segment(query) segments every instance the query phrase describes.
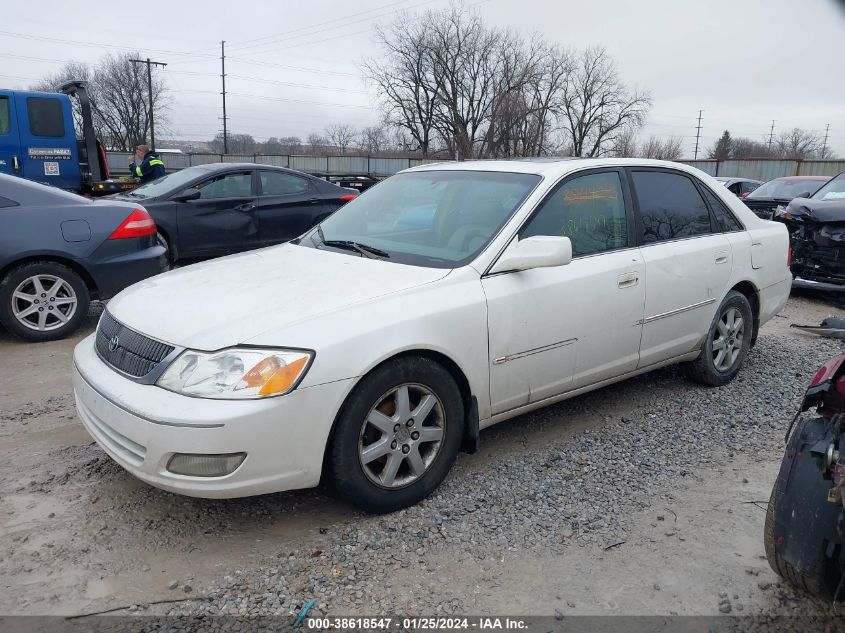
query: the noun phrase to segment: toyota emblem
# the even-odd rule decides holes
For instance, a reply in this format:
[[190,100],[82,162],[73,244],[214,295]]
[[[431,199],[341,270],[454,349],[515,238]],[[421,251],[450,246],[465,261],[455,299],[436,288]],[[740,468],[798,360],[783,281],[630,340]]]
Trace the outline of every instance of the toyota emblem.
[[108,347],[109,351],[114,352],[119,346],[119,337],[116,335],[110,339],[108,343]]

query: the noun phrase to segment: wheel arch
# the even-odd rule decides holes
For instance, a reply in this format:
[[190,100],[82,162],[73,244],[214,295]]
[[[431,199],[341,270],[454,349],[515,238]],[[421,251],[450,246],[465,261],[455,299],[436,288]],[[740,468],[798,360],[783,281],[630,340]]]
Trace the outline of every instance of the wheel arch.
[[99,293],[96,283],[86,268],[76,261],[70,258],[59,255],[51,254],[32,254],[15,260],[5,265],[0,271],[0,280],[4,279],[12,270],[21,266],[28,264],[42,262],[60,264],[72,270],[82,278],[92,298],[97,298]]
[[333,441],[338,420],[347,403],[354,393],[361,379],[385,364],[404,358],[425,358],[436,362],[449,372],[459,389],[464,409],[464,425],[461,451],[471,453],[478,449],[479,437],[479,416],[476,396],[472,392],[469,381],[465,373],[455,361],[447,355],[441,352],[424,348],[416,348],[401,351],[383,359],[372,366],[359,376],[350,389],[334,417],[326,442],[321,470],[322,475],[326,472],[330,453],[329,448]]
[[734,285],[730,291],[736,291],[744,295],[750,304],[753,316],[753,326],[751,342],[752,347],[756,342],[760,326],[760,302],[759,291],[753,283],[747,280],[743,280]]

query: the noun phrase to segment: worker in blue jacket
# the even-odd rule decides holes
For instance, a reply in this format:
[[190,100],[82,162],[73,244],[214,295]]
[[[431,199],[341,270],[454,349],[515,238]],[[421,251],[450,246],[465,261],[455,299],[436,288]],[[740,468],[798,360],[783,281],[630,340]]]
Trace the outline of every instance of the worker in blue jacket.
[[151,151],[149,147],[145,145],[138,145],[135,152],[136,162],[131,163],[129,167],[131,175],[139,177],[142,184],[166,175],[165,164],[155,152]]

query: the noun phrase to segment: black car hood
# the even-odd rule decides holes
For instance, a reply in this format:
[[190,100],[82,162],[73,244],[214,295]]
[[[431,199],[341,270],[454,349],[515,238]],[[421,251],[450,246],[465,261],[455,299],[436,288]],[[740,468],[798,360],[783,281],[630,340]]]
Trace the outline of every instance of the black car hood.
[[820,200],[805,198],[795,198],[788,205],[785,211],[795,219],[822,223],[845,222],[845,199],[829,200]]

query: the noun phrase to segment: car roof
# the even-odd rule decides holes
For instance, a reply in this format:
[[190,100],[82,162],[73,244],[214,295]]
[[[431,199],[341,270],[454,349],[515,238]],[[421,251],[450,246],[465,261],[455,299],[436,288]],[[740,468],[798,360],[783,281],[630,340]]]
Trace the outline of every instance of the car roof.
[[661,167],[698,174],[699,170],[682,163],[661,160],[634,158],[602,158],[544,157],[540,158],[509,160],[475,160],[429,163],[411,168],[400,173],[427,171],[480,171],[522,173],[556,177],[578,170],[596,167]]
[[805,180],[828,181],[831,177],[827,176],[807,175],[805,176],[786,176],[773,179],[776,180],[789,181],[798,180]]

